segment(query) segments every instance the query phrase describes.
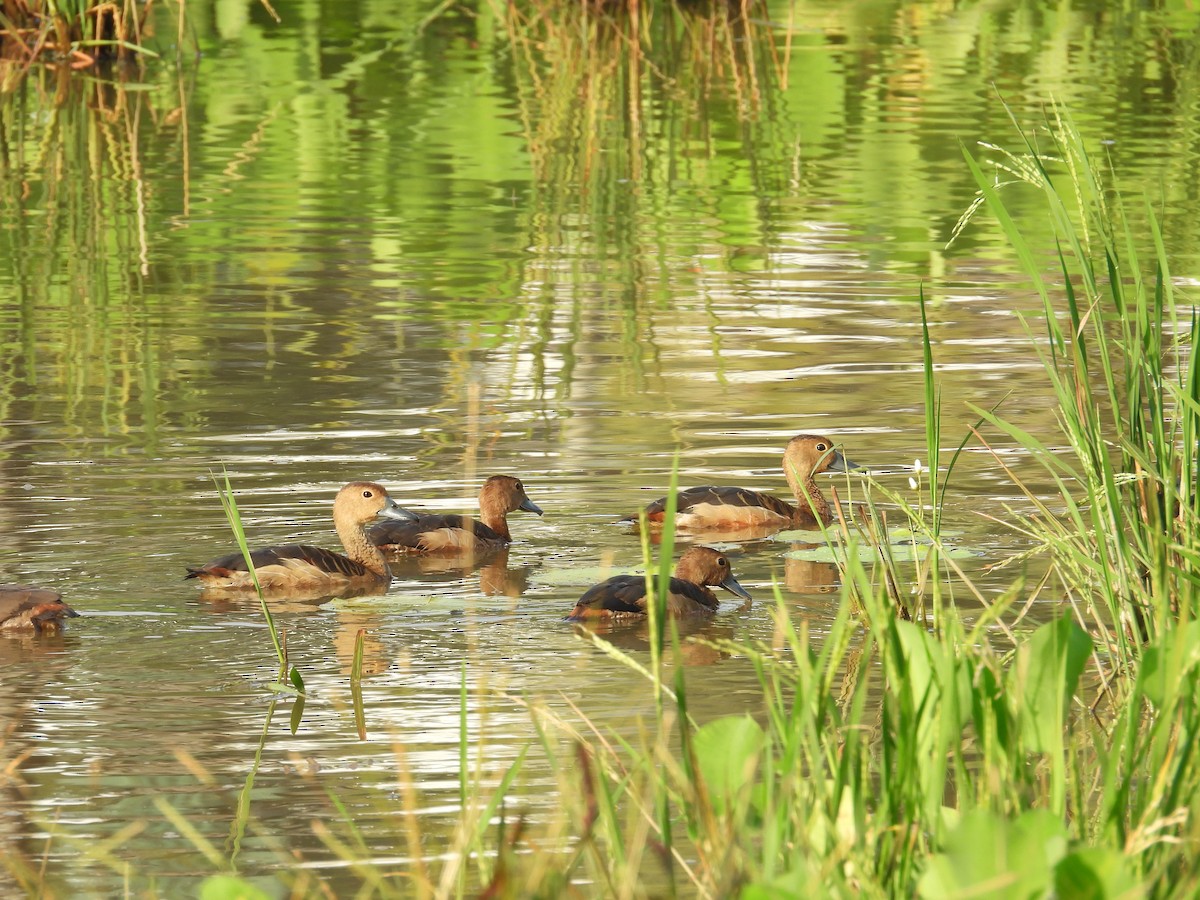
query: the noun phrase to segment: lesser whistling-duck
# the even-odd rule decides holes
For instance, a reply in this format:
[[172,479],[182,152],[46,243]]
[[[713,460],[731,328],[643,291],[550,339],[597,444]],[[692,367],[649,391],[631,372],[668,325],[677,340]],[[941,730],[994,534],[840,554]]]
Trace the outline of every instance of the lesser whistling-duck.
[[530,511],[540,516],[544,511],[529,499],[520,480],[510,476],[497,475],[486,479],[479,496],[480,515],[477,521],[468,516],[431,514],[418,516],[414,521],[380,522],[367,530],[367,539],[388,553],[482,553],[507,546],[512,540],[507,521],[507,513],[519,510]]
[[66,619],[80,615],[63,602],[60,594],[50,590],[27,585],[11,584],[0,584],[0,631],[31,630],[41,632],[58,632],[63,626]]
[[[795,505],[761,492],[736,487],[702,486],[681,491],[677,496],[675,525],[677,530],[694,531],[737,529],[758,526],[779,528],[832,522],[833,512],[814,480],[814,475],[829,471],[845,472],[860,467],[846,459],[828,437],[801,433],[790,440],[783,455],[783,469],[797,501]],[[644,509],[650,523],[661,523],[665,514],[666,498],[661,498]],[[622,521],[638,522],[638,515],[626,516]]]
[[[670,616],[688,616],[714,613],[718,607],[718,598],[707,586],[716,585],[748,601],[752,597],[735,579],[727,556],[708,547],[692,547],[680,558],[670,579],[666,608]],[[646,578],[641,575],[618,575],[592,587],[580,598],[568,619],[639,619],[647,615]]]
[[[313,546],[296,544],[276,546],[253,551],[251,556],[260,585],[265,591],[351,590],[377,586],[386,587],[392,577],[384,555],[365,536],[364,527],[376,518],[411,520],[418,518],[413,513],[398,506],[381,484],[360,481],[350,483],[341,488],[334,502],[333,516],[337,532],[347,555]],[[229,589],[253,589],[253,582],[242,554],[234,553],[212,561],[203,566],[189,567],[185,578],[197,578],[207,586]]]

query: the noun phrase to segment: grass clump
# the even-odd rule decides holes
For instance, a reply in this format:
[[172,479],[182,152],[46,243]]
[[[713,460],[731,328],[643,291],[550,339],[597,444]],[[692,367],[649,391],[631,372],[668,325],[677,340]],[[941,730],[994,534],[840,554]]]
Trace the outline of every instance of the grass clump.
[[[1008,175],[1007,185],[1026,184],[1039,192],[1054,224],[1058,246],[1055,268],[1044,269],[1028,246],[1001,193],[1014,189],[992,177],[968,154],[966,159],[980,186],[980,200],[993,212],[1041,299],[1046,340],[1040,344],[1044,367],[1058,402],[1059,435],[1038,437],[998,414],[979,411],[1002,435],[1027,449],[1057,487],[1061,513],[1010,473],[1039,513],[1028,521],[1009,521],[1051,556],[1058,585],[1082,618],[1094,620],[1106,650],[1127,666],[1139,655],[1142,645],[1197,617],[1197,441],[1200,436],[1200,378],[1195,310],[1178,306],[1157,214],[1148,200],[1133,207],[1104,182],[1065,111],[1057,111],[1047,130],[1045,147],[1023,132],[1023,153],[1003,152],[995,170]],[[1148,266],[1141,265],[1137,248],[1141,234],[1149,237],[1155,252]],[[1055,179],[1052,166],[1066,171]],[[1061,443],[1068,452],[1050,449]]]

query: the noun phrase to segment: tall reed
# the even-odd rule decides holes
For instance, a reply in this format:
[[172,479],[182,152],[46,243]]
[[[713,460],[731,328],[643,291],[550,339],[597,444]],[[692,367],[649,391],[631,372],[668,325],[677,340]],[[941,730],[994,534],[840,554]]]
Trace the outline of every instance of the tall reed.
[[[1041,347],[1043,365],[1058,402],[1060,433],[1035,437],[998,413],[979,411],[1002,435],[1028,449],[1056,486],[1066,515],[1059,515],[1045,499],[1025,490],[1040,514],[1026,522],[1010,522],[1050,553],[1060,585],[1081,619],[1093,620],[1109,651],[1124,665],[1131,664],[1145,642],[1195,618],[1197,610],[1197,441],[1200,436],[1200,338],[1192,308],[1179,309],[1158,217],[1149,198],[1131,205],[1105,181],[1066,112],[1058,109],[1041,139],[1049,145],[1043,150],[1023,131],[1024,152],[1001,151],[995,168],[1009,178],[998,182],[968,153],[966,159],[979,185],[981,198],[997,219],[1042,302],[1045,343],[1036,340],[1033,322],[1028,324],[1032,344]],[[1059,250],[1053,271],[1030,249],[1005,199],[1020,184],[1039,192],[1057,234]],[[1140,258],[1141,235],[1148,235],[1154,253],[1145,265]],[[1062,441],[1070,453],[1050,449]]]

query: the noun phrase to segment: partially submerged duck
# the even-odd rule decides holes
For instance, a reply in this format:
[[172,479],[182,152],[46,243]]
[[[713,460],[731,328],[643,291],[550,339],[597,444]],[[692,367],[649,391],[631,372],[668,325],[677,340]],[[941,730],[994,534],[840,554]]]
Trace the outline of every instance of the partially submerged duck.
[[[281,545],[253,551],[251,555],[260,586],[266,591],[281,592],[292,590],[307,592],[355,590],[359,592],[390,584],[391,574],[385,556],[365,537],[364,528],[375,519],[416,520],[416,515],[397,505],[384,487],[376,483],[359,481],[347,484],[338,492],[333,508],[335,527],[347,555],[313,546],[298,544]],[[242,553],[232,553],[201,566],[189,567],[185,578],[197,578],[207,587],[242,590],[253,589],[253,582]]]
[[56,632],[62,629],[65,619],[79,616],[72,608],[62,601],[62,595],[51,590],[27,585],[11,584],[0,584],[0,631],[19,631]]
[[[860,467],[846,459],[828,437],[801,433],[790,440],[783,455],[783,469],[797,501],[795,505],[765,493],[737,487],[705,486],[687,489],[677,494],[675,528],[684,531],[761,528],[765,530],[829,523],[834,519],[832,509],[813,478],[823,472],[846,472]],[[661,523],[665,516],[666,498],[661,498],[645,508],[646,519],[652,523]],[[626,516],[622,521],[637,523],[639,516]]]
[[497,475],[487,479],[479,495],[480,515],[478,521],[468,516],[434,514],[417,516],[414,520],[385,522],[372,526],[367,532],[367,540],[386,552],[402,554],[465,553],[482,553],[506,547],[512,540],[506,514],[520,509],[540,515],[544,512],[528,498],[522,480],[509,476]]
[[[727,555],[707,547],[692,547],[680,558],[670,579],[666,607],[668,615],[681,617],[713,614],[720,602],[708,586],[718,586],[745,600],[752,600],[751,595],[735,580]],[[568,619],[620,619],[635,620],[647,616],[646,578],[641,575],[618,575],[592,587],[580,598]]]

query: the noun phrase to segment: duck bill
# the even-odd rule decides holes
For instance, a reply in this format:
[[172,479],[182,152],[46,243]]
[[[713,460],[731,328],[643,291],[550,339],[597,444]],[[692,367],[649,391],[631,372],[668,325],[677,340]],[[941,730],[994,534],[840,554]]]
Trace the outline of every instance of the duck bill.
[[832,452],[832,456],[826,471],[833,472],[849,472],[857,470],[864,470],[867,468],[849,460],[839,451],[835,449]]
[[719,586],[733,594],[746,600],[752,601],[752,597],[740,584],[732,574],[728,578],[721,582]]
[[529,499],[527,496],[518,508],[522,510],[532,512],[540,516],[544,515],[543,510]]
[[418,515],[409,510],[398,505],[394,499],[389,498],[385,504],[376,515],[377,518],[405,521],[414,521],[418,519]]
[[577,622],[601,618],[602,612],[593,608],[579,604],[572,610],[571,614],[565,617],[564,621],[572,621]]

